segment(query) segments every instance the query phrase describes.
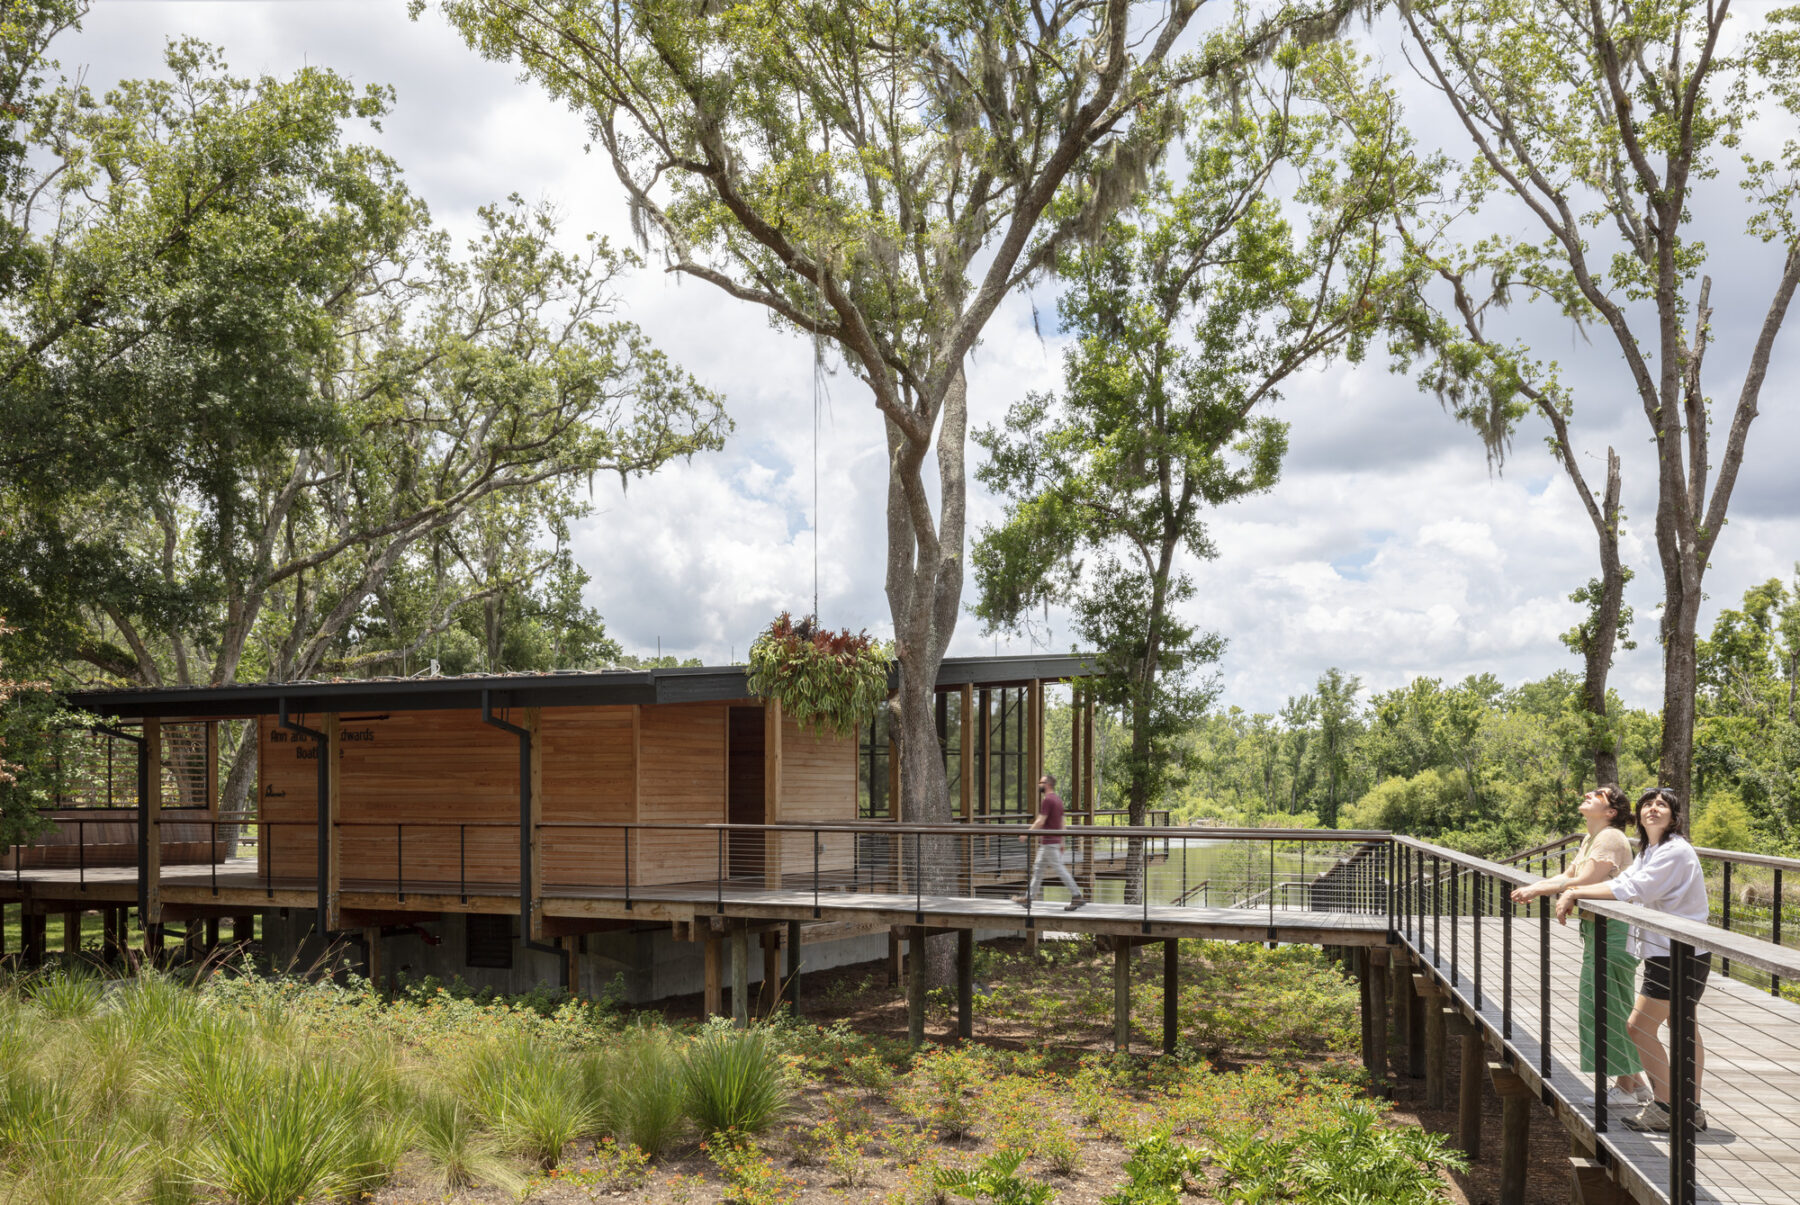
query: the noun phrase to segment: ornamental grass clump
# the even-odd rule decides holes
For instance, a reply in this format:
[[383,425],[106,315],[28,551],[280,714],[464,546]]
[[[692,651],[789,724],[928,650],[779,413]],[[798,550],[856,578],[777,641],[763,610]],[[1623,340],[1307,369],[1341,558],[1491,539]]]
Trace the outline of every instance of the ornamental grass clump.
[[789,1093],[775,1044],[762,1028],[739,1031],[715,1029],[698,1038],[687,1050],[682,1071],[689,1114],[702,1132],[709,1135],[726,1132],[758,1135],[779,1120],[789,1106]]
[[598,1133],[603,1117],[586,1088],[580,1066],[561,1051],[523,1037],[493,1043],[475,1053],[465,1065],[461,1087],[506,1149],[548,1169],[557,1166],[565,1145],[581,1137]]
[[54,971],[28,982],[24,991],[31,1004],[46,1017],[53,1020],[80,1020],[92,1015],[99,1007],[103,994],[101,986],[93,977],[78,972]]
[[892,649],[864,632],[852,633],[847,629],[834,633],[818,626],[811,616],[796,621],[785,611],[750,645],[748,686],[752,694],[773,699],[804,728],[822,735],[849,736],[870,720],[887,697]]
[[439,1187],[449,1194],[484,1184],[515,1195],[525,1188],[525,1179],[503,1154],[498,1140],[481,1126],[474,1110],[454,1093],[430,1087],[422,1089],[414,1101],[412,1119],[415,1144],[434,1174]]
[[666,1031],[646,1026],[634,1026],[603,1053],[587,1055],[580,1068],[585,1088],[601,1123],[601,1129],[620,1143],[634,1146],[653,1158],[669,1150],[688,1127],[687,1093],[682,1053]]

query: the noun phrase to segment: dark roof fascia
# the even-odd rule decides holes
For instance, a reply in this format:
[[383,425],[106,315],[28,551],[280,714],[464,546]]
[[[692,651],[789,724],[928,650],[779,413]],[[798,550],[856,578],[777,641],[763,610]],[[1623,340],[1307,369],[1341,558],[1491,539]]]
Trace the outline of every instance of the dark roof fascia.
[[[284,700],[291,715],[354,711],[479,710],[485,692],[494,708],[555,707],[654,704],[750,699],[745,666],[672,668],[643,671],[570,672],[421,679],[228,685],[219,687],[170,687],[70,692],[69,705],[108,718],[241,719],[276,713]],[[945,659],[936,688],[1020,686],[1032,680],[1055,681],[1090,674],[1089,660],[1078,655]]]

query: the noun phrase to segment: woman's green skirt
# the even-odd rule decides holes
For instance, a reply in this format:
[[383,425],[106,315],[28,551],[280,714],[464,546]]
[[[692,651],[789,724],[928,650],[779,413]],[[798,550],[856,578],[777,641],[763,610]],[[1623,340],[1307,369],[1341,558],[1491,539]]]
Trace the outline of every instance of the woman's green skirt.
[[[1626,948],[1628,927],[1621,922],[1602,920],[1607,926],[1606,1008],[1607,1014],[1607,1074],[1616,1076],[1642,1071],[1638,1054],[1627,1033],[1627,1022],[1635,1002],[1638,961]],[[1581,1071],[1594,1071],[1596,1022],[1593,996],[1595,959],[1593,921],[1585,918],[1579,922],[1584,951],[1579,992]]]

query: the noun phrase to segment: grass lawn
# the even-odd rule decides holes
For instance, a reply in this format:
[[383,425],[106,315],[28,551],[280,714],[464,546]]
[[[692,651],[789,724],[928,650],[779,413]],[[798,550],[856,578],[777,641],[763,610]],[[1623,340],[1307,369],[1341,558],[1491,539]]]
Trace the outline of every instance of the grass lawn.
[[[1084,941],[1046,941],[1036,958],[1008,946],[978,948],[975,1041],[909,1050],[899,994],[860,967],[809,978],[809,1016],[780,1016],[741,1035],[727,1026],[538,996],[530,1002],[484,1000],[428,984],[389,999],[357,981],[347,986],[218,974],[196,987],[165,980],[102,983],[49,974],[0,986],[0,1198],[8,1201],[291,1202],[337,1199],[385,1202],[632,1201],[671,1202],[980,1201],[1168,1205],[1189,1201],[1337,1201],[1350,1189],[1394,1205],[1442,1199],[1445,1156],[1435,1138],[1385,1123],[1354,1061],[1355,987],[1314,950],[1182,943],[1182,1052],[1160,1058],[1160,959],[1146,955],[1134,1001],[1134,1054],[1111,1052],[1112,959]],[[942,994],[932,1001],[933,1032],[942,1039],[952,1017]]]

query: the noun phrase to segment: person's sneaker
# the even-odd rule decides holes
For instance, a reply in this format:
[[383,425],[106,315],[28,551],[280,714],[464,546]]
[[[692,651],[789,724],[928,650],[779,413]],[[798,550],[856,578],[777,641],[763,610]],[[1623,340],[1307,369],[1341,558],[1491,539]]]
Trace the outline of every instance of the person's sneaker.
[[1608,1107],[1614,1109],[1630,1109],[1634,1110],[1651,1101],[1653,1098],[1649,1088],[1641,1086],[1633,1090],[1624,1090],[1615,1085],[1609,1088],[1607,1095]]
[[1070,900],[1065,907],[1064,911],[1073,911],[1084,906],[1087,901],[1084,897],[1075,897]]
[[1694,1128],[1696,1132],[1703,1132],[1708,1129],[1708,1125],[1706,1115],[1704,1110],[1701,1106],[1695,1105],[1693,1110]]
[[1028,897],[1023,895],[1010,897],[1010,902],[1023,906],[1029,903]]
[[1637,1113],[1624,1119],[1623,1124],[1628,1128],[1641,1132],[1668,1133],[1671,1128],[1671,1114],[1668,1106],[1654,1100],[1643,1105]]

